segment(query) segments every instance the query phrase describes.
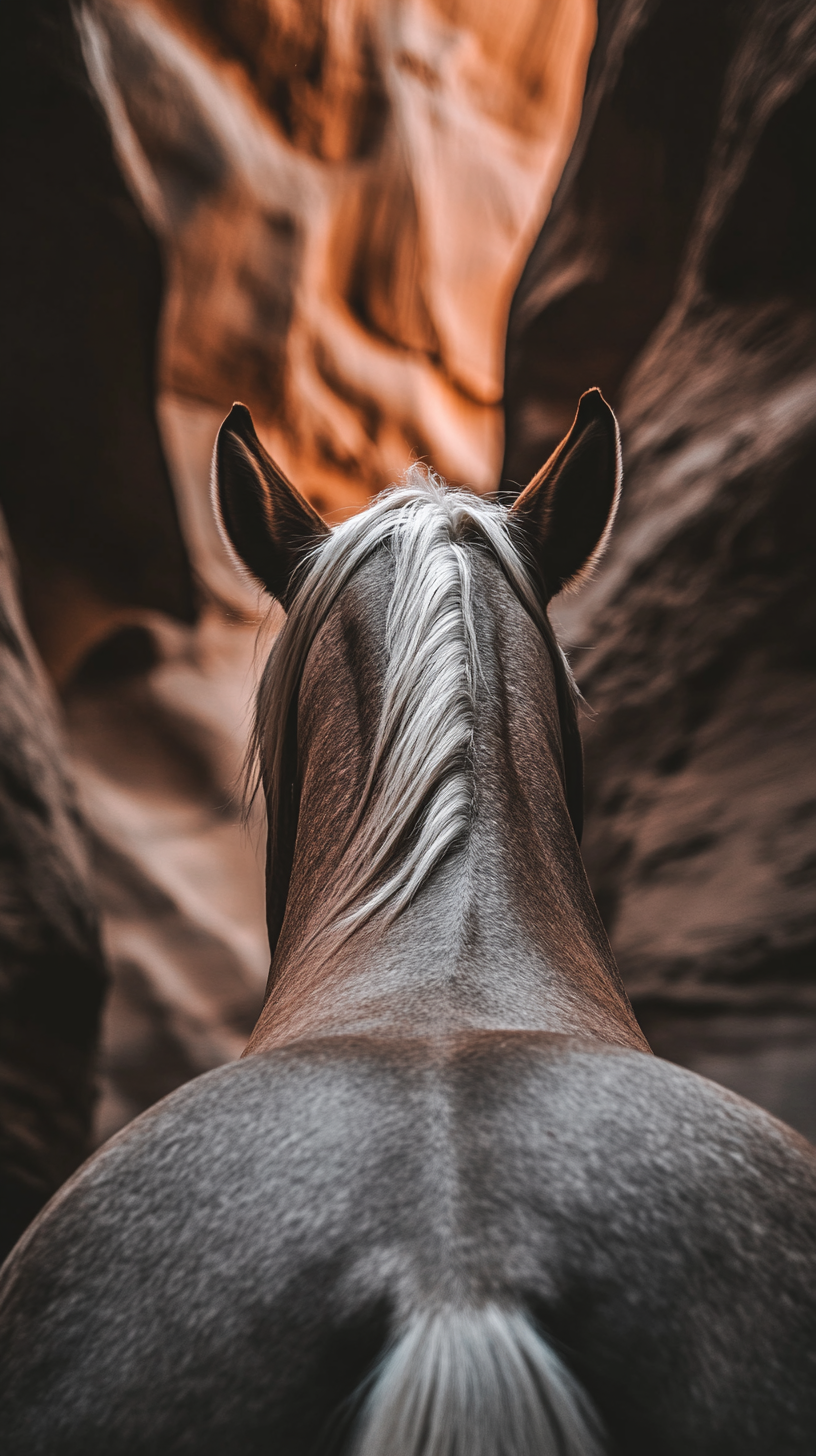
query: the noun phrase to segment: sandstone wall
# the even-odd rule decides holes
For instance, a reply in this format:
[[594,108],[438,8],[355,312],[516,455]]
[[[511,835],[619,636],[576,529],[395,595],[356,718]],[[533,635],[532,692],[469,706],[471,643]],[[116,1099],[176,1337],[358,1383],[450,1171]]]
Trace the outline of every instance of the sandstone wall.
[[565,427],[581,388],[599,383],[621,415],[625,463],[624,503],[609,553],[594,583],[557,613],[595,716],[585,724],[588,767],[587,866],[636,1008],[655,1049],[726,1081],[816,1137],[816,657],[816,496],[816,220],[812,182],[816,149],[816,7],[801,2],[744,5],[630,1],[602,7],[581,129],[556,200],[514,297],[508,341],[506,479],[525,479]]
[[4,216],[0,239],[0,314],[3,320],[3,349],[0,355],[0,438],[3,460],[0,498],[20,565],[23,604],[38,647],[54,677],[64,683],[90,646],[142,610],[160,611],[191,622],[195,614],[193,584],[156,419],[156,338],[163,288],[158,246],[118,168],[104,111],[88,79],[67,0],[33,0],[4,6],[0,18],[0,171]]
[[304,0],[295,7],[275,0],[201,4],[194,0],[100,0],[93,10],[97,85],[107,100],[120,154],[165,245],[170,280],[160,378],[170,396],[211,405],[214,418],[239,397],[251,407],[275,456],[324,510],[357,508],[418,453],[452,479],[485,489],[495,486],[501,459],[503,333],[509,297],[559,175],[578,117],[582,74],[595,23],[591,0],[518,0],[511,19],[499,0],[351,0]]
[[68,753],[57,704],[24,622],[18,601],[16,563],[0,516],[0,1262],[29,1221],[90,1150],[98,1031],[105,976],[85,833],[67,771]]
[[155,340],[163,281],[157,245],[118,170],[106,117],[89,83],[67,0],[40,0],[0,12],[0,175],[4,223],[0,233],[0,309],[4,325],[0,361],[0,496],[12,537],[0,515],[0,1259],[31,1217],[90,1151],[100,1019],[106,976],[87,826],[78,806],[63,715],[52,685],[68,681],[90,648],[142,614],[171,613],[190,622],[195,614],[192,578],[158,430],[155,408]]

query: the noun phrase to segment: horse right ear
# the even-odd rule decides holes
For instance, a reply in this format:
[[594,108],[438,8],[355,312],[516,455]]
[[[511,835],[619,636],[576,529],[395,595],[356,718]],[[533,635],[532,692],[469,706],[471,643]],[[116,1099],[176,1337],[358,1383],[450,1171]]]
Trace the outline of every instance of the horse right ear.
[[261,585],[287,608],[289,604],[296,570],[316,544],[330,533],[328,526],[278,468],[257,437],[248,408],[237,402],[219,429],[213,460],[213,500],[216,517],[230,553]]
[[613,412],[598,389],[590,389],[581,397],[571,430],[547,462],[518,497],[510,512],[527,538],[528,547],[542,574],[548,597],[580,583],[589,574],[605,548],[618,505],[622,473],[619,430]]

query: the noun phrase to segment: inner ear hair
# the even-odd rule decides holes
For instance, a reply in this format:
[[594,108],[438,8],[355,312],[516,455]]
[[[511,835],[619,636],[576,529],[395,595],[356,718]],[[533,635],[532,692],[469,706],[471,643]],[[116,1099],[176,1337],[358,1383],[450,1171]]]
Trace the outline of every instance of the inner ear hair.
[[582,394],[573,424],[562,442],[516,500],[510,512],[527,537],[527,543],[542,576],[548,598],[565,589],[573,588],[588,576],[607,544],[620,496],[622,473],[619,429],[613,412],[597,387]]

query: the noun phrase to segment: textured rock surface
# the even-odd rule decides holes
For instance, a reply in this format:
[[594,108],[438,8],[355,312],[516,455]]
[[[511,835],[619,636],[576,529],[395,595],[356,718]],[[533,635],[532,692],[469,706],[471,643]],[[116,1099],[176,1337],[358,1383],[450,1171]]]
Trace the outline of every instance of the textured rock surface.
[[[165,411],[163,443],[156,411],[156,356],[165,278],[158,241],[125,177],[105,110],[87,75],[99,65],[81,8],[78,34],[66,0],[37,0],[36,5],[4,8],[0,22],[2,169],[5,208],[0,254],[4,331],[0,424],[4,466],[1,492],[20,559],[23,605],[39,647],[62,690],[70,750],[31,650],[13,647],[24,628],[16,617],[2,659],[0,810],[3,838],[0,984],[3,1170],[13,1182],[2,1205],[20,1226],[87,1152],[101,992],[101,953],[90,904],[98,908],[113,983],[104,1014],[96,1136],[104,1136],[188,1077],[239,1054],[256,1015],[267,970],[259,826],[243,832],[236,792],[253,672],[258,600],[241,585],[218,543],[207,499],[209,453],[216,420],[202,409]],[[59,765],[70,758],[91,842],[87,847],[67,807]],[[173,458],[184,535],[166,459]],[[205,607],[194,625],[196,597]]]
[[33,1215],[89,1152],[99,1018],[105,981],[85,838],[66,771],[67,749],[59,724],[59,710],[24,623],[17,597],[15,560],[0,516],[0,1261]]
[[522,480],[559,435],[579,388],[599,383],[621,412],[626,495],[611,549],[593,584],[558,613],[595,718],[586,724],[589,801],[586,862],[635,1005],[655,1048],[755,1097],[816,1138],[816,571],[816,220],[812,182],[816,153],[816,10],[806,3],[694,6],[664,1],[602,8],[584,120],[565,178],[514,300],[509,338],[506,477]]
[[241,808],[242,765],[258,670],[278,619],[274,610],[265,629],[266,608],[236,572],[217,535],[208,492],[210,456],[221,411],[166,398],[161,412],[162,426],[194,570],[204,604],[195,627],[145,613],[96,647],[64,690],[63,699],[75,776],[91,838],[92,865],[112,983],[103,1018],[95,1137],[100,1141],[182,1082],[240,1054],[259,1011],[268,970],[264,896],[265,826],[255,816],[245,828]]
[[[77,778],[91,831],[94,872],[114,984],[105,1009],[100,1071],[102,1096],[97,1110],[97,1138],[104,1138],[181,1082],[240,1054],[257,1017],[268,970],[263,874],[264,826],[255,820],[242,827],[238,792],[245,729],[254,682],[256,625],[231,623],[216,609],[208,609],[195,632],[155,622],[150,633],[133,627],[99,649],[72,684],[65,704]],[[132,670],[141,653],[142,671]]]
[[158,610],[191,622],[195,614],[192,582],[158,430],[155,409],[155,352],[163,280],[157,244],[119,172],[103,111],[89,84],[67,0],[36,0],[2,7],[0,18],[0,175],[4,212],[0,241],[0,314],[3,320],[3,349],[0,355],[0,439],[3,461],[0,497],[20,565],[23,606],[39,650],[57,680],[65,682],[86,649],[137,610]]
[[582,76],[595,18],[590,0],[518,0],[511,25],[500,0],[307,1],[294,7],[275,0],[238,0],[204,5],[194,0],[167,0],[154,4],[99,0],[85,37],[125,164],[165,243],[171,276],[161,374],[166,392],[227,410],[236,397],[249,404],[277,458],[326,510],[355,508],[399,473],[416,452],[452,479],[491,489],[500,465],[503,330],[510,293],[557,179],[577,120]]

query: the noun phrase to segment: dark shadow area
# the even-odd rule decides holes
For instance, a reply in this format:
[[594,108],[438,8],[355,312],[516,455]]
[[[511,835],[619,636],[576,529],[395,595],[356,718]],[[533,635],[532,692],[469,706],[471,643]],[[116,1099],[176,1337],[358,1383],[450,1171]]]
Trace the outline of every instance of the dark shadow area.
[[78,638],[84,639],[122,607],[153,608],[191,622],[195,615],[193,585],[155,415],[155,352],[163,285],[159,249],[120,175],[104,115],[90,87],[67,0],[38,0],[38,4],[4,6],[0,30],[0,179],[4,200],[4,224],[0,238],[0,303],[4,332],[0,386],[0,435],[4,463],[1,501],[21,567],[23,603],[36,640],[49,666],[60,676]]
[[662,0],[652,6],[602,4],[581,129],[556,198],[513,300],[507,345],[506,478],[524,479],[551,450],[583,389],[600,383],[620,412],[624,458],[624,500],[606,560],[581,597],[556,606],[592,716],[584,721],[587,798],[584,860],[627,987],[655,1050],[753,1097],[812,1137],[816,1058],[812,1003],[816,972],[816,818],[808,808],[816,799],[816,547],[814,414],[816,341],[816,17],[806,5],[738,7],[724,0],[699,8]]
[[[667,308],[701,194],[718,117],[724,78],[741,20],[737,6],[703,0],[648,5],[633,0],[618,8],[603,2],[599,8],[599,38],[590,64],[582,125],[550,213],[527,262],[513,300],[508,328],[505,392],[507,443],[502,475],[504,483],[529,480],[568,428],[578,396],[589,386],[599,386],[613,405],[618,404],[623,377]],[[615,64],[622,32],[631,34],[618,71]]]
[[779,296],[816,300],[816,79],[811,79],[773,114],[750,161],[748,171],[732,201],[708,259],[704,277],[706,288],[720,299],[736,302],[760,301]]

